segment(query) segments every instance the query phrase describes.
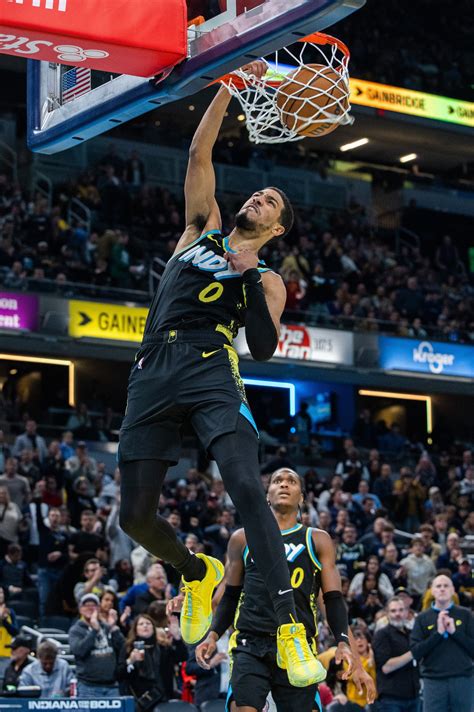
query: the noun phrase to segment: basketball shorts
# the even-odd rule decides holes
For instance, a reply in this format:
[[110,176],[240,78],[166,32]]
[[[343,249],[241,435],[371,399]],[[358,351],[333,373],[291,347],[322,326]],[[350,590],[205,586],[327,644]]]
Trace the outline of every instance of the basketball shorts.
[[127,406],[120,433],[119,452],[119,462],[147,459],[159,459],[175,463],[179,460],[181,448],[181,430],[184,423],[189,421],[205,449],[220,435],[235,432],[239,414],[246,418],[258,432],[246,399],[245,390],[238,368],[238,355],[222,333],[212,331],[171,330],[145,336],[141,347],[137,353],[129,376]]
[[289,682],[286,670],[279,668],[276,661],[277,649],[276,636],[257,636],[239,632],[236,639],[236,646],[231,649],[232,670],[226,704],[226,712],[231,712],[231,702],[235,701],[236,705],[253,707],[260,711],[264,708],[269,691],[279,712],[321,712],[322,707],[319,699],[318,686],[313,685],[302,688],[293,687]]

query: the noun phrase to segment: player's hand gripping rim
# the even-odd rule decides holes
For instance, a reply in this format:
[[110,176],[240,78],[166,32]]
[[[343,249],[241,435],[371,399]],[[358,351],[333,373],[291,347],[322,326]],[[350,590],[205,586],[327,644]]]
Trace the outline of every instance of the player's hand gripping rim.
[[252,75],[258,79],[260,79],[265,75],[268,70],[268,66],[267,62],[263,59],[259,59],[251,62],[241,67],[240,71],[248,75]]

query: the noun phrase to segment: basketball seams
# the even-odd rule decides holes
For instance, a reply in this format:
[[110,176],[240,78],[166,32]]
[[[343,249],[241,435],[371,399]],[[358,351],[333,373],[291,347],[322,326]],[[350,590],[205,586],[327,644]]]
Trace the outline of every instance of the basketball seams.
[[[339,85],[344,77],[331,67],[315,64],[301,67],[288,76],[286,81],[280,88],[280,97],[277,96],[276,103],[282,115],[282,123],[290,130],[306,136],[312,136],[323,135],[334,130],[338,124],[328,121],[315,124],[319,114],[332,113],[336,116],[345,109],[343,101],[347,102],[346,87]],[[298,90],[292,91],[292,84],[298,86]],[[316,82],[320,82],[321,86],[317,86]]]

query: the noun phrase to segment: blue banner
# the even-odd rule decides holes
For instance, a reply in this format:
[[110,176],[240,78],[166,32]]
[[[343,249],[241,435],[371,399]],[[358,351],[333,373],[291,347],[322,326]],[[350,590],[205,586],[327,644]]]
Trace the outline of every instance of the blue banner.
[[379,366],[386,370],[412,371],[419,372],[435,376],[460,376],[474,379],[474,347],[426,340],[396,338],[380,336],[378,340],[379,344]]

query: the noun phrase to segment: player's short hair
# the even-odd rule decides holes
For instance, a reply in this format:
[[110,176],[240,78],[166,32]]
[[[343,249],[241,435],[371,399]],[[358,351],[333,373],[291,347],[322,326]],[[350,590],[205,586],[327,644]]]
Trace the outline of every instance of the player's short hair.
[[273,186],[268,187],[278,193],[282,199],[283,203],[283,207],[281,211],[280,218],[280,223],[284,228],[285,232],[278,237],[285,237],[291,229],[293,225],[294,219],[294,213],[293,208],[290,201],[285,192],[278,188]]
[[269,482],[270,484],[273,480],[274,476],[278,473],[282,471],[287,471],[292,473],[297,477],[300,484],[302,491],[304,487],[304,485],[303,478],[292,468],[283,466],[274,471],[270,474],[270,478]]

